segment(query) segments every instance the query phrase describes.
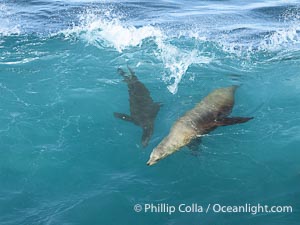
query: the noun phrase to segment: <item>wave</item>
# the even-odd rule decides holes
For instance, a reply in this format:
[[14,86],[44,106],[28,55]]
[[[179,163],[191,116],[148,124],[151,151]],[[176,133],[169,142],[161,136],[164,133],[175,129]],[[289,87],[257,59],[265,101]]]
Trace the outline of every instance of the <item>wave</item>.
[[284,47],[288,47],[288,46],[292,45],[296,46],[300,44],[300,40],[299,31],[296,27],[289,27],[285,29],[280,29],[270,33],[272,34],[267,35],[263,41],[261,43],[261,49],[266,50],[274,50],[272,51],[280,50]]
[[[275,54],[279,51],[285,48],[300,49],[299,22],[298,9],[288,10],[282,15],[282,21],[281,26],[268,30],[262,25],[258,24],[254,26],[250,23],[246,24],[240,23],[228,30],[224,27],[219,30],[208,33],[198,24],[186,26],[174,25],[175,24],[161,25],[151,24],[135,26],[128,19],[128,15],[115,14],[115,8],[106,8],[101,10],[89,9],[79,15],[79,23],[61,32],[66,38],[76,37],[87,43],[102,49],[109,48],[114,48],[120,55],[131,52],[139,52],[151,58],[155,57],[152,61],[157,61],[163,65],[164,71],[161,78],[167,85],[169,91],[174,94],[177,93],[179,83],[192,64],[201,67],[205,64],[216,63],[223,61],[222,57],[227,57],[232,58],[237,62],[231,63],[243,73],[245,67],[250,68],[258,63],[256,59],[261,58],[261,53],[269,52]],[[216,51],[216,46],[222,51],[219,55]]]
[[[94,13],[89,12],[81,15],[79,21],[79,25],[75,25],[71,28],[61,32],[68,37],[75,34],[82,39],[88,43],[100,47],[104,46],[107,47],[114,47],[117,51],[121,53],[125,48],[141,45],[143,41],[148,38],[158,38],[162,37],[162,32],[158,29],[152,26],[145,26],[138,28],[129,25],[125,27],[118,18],[104,18]],[[106,12],[107,15],[109,12]]]
[[208,57],[202,56],[200,51],[196,48],[194,48],[190,51],[182,49],[174,44],[171,44],[172,38],[170,39],[166,32],[163,31],[160,27],[152,25],[147,25],[138,27],[124,23],[120,20],[119,16],[109,15],[110,11],[106,11],[104,15],[105,16],[97,14],[92,10],[80,15],[80,21],[79,25],[75,25],[61,32],[66,38],[72,38],[74,35],[87,43],[95,46],[99,48],[113,48],[121,54],[125,51],[130,51],[130,47],[142,47],[143,44],[148,41],[155,47],[153,51],[149,51],[149,56],[156,57],[164,66],[167,71],[163,75],[163,79],[168,85],[168,90],[175,95],[178,89],[178,85],[191,64],[208,64],[212,60]]
[[0,36],[19,35],[21,31],[20,30],[20,24],[14,22],[15,19],[11,18],[13,17],[12,9],[7,6],[6,4],[2,3],[0,3]]
[[[222,17],[204,16],[205,21],[193,16],[182,22],[182,17],[178,18],[171,17],[171,22],[160,21],[156,23],[156,15],[148,16],[154,20],[136,17],[130,9],[131,4],[102,4],[73,9],[75,11],[68,11],[72,22],[67,28],[63,27],[53,34],[49,30],[50,36],[62,36],[69,40],[78,39],[87,44],[103,50],[114,50],[121,60],[127,61],[128,56],[134,55],[136,59],[143,59],[147,58],[151,61],[162,65],[164,69],[160,77],[167,85],[169,92],[175,94],[182,79],[187,73],[192,64],[200,68],[215,61],[218,66],[224,66],[224,58],[232,60],[233,67],[242,73],[245,68],[255,67],[257,63],[265,62],[260,56],[266,57],[269,63],[271,57],[276,58],[278,52],[283,50],[300,51],[300,23],[299,8],[292,6],[282,10],[277,10],[281,14],[280,21],[271,20],[267,21],[265,17],[255,18],[257,11],[253,11],[254,8],[284,5],[283,1],[276,0],[263,3],[251,3],[241,8],[248,11],[247,17],[241,16],[237,13],[239,7],[232,9],[236,12],[223,23]],[[18,20],[13,20],[13,10],[6,5],[0,3],[0,36],[7,36],[21,33],[21,23],[17,23]],[[214,4],[201,3],[195,9],[201,15],[201,4],[214,8]],[[185,7],[182,7],[183,13],[189,13],[188,9],[184,11]],[[296,1],[291,0],[286,4],[292,4]],[[143,11],[143,16],[148,11]],[[135,62],[139,65],[142,62]]]
[[275,30],[270,32],[270,34],[266,35],[262,42],[260,43],[262,48],[262,49],[266,49],[272,51],[278,51],[284,48],[287,48],[291,46],[295,49],[295,48],[299,50],[300,46],[300,13],[298,8],[293,8],[295,9],[287,10],[282,16],[282,18],[284,26]]
[[170,44],[163,42],[163,40],[158,40],[157,45],[158,43],[158,53],[156,53],[157,57],[161,59],[166,69],[168,69],[169,73],[165,73],[163,79],[167,83],[172,83],[168,85],[168,90],[173,94],[177,93],[179,83],[184,75],[188,69],[190,65],[195,64],[209,64],[213,59],[205,56],[202,56],[200,50],[194,49],[189,51],[182,49]]
[[17,61],[10,61],[4,62],[0,62],[0,65],[15,65],[28,63],[39,59],[40,58],[37,57],[33,58],[25,58],[21,60]]

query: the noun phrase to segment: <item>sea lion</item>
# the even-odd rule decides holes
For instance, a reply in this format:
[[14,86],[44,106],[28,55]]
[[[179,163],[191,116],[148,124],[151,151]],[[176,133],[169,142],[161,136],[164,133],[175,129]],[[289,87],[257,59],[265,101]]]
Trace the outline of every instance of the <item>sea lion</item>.
[[124,82],[126,82],[128,86],[129,97],[130,107],[130,115],[114,112],[114,116],[117,118],[134,123],[136,125],[142,127],[143,131],[142,139],[142,143],[143,147],[147,146],[151,137],[153,133],[154,127],[154,122],[157,115],[161,106],[161,103],[155,102],[152,99],[148,90],[144,84],[139,81],[132,69],[127,66],[130,73],[128,76],[120,67],[117,72],[124,78]]
[[152,165],[156,163],[160,160],[179,150],[181,148],[190,144],[193,145],[204,133],[205,135],[219,126],[224,126],[247,122],[254,117],[226,117],[231,113],[234,103],[234,95],[237,85],[224,88],[216,89],[207,96],[191,110],[185,113],[186,114],[177,120],[172,127],[168,136],[164,138],[156,148],[154,148],[146,165]]

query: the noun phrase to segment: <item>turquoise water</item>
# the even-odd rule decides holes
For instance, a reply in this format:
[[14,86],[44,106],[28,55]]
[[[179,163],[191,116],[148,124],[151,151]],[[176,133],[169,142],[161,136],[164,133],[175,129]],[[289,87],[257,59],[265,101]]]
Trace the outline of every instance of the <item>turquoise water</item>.
[[[103,225],[138,224],[162,224],[169,225],[192,224],[237,225],[241,224],[258,225],[300,225],[300,185],[300,113],[300,6],[298,1],[200,1],[69,1],[2,1],[0,3],[0,224],[10,225],[61,224],[99,224]],[[236,93],[236,102],[232,114],[236,116],[253,116],[254,119],[244,124],[219,128],[204,137],[197,153],[192,153],[186,147],[150,168],[146,164],[152,150],[167,134],[174,121],[191,108],[212,90],[231,85],[241,85]],[[163,103],[156,119],[154,133],[147,147],[143,149],[141,145],[141,128],[114,118],[113,112],[129,113],[129,107],[127,86],[117,72],[118,67],[126,69],[127,64],[135,71],[137,76],[148,88],[154,101]],[[205,207],[209,204],[246,205],[293,206],[293,213],[217,213],[212,211],[200,213],[176,213],[134,212],[134,204],[175,205],[196,203]]]

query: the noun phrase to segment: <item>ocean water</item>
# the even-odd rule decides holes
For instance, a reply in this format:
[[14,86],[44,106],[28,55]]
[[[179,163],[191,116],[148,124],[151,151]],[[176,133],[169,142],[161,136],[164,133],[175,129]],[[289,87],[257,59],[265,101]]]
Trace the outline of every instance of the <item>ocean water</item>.
[[[300,3],[296,0],[259,0],[247,1],[229,0],[197,1],[193,0],[123,1],[72,0],[68,1],[34,0],[0,0],[0,225],[72,225],[121,225],[125,224],[200,225],[300,225],[300,11]],[[254,116],[253,120],[243,124],[218,128],[203,138],[198,152],[193,153],[186,147],[149,168],[146,164],[152,149],[167,135],[172,123],[214,89],[239,84],[232,116]],[[155,122],[155,130],[148,147],[141,148],[141,128],[113,117],[113,112],[129,113],[128,89],[117,72],[118,67],[126,70],[127,64],[133,69],[139,79],[149,90],[154,101],[163,103]],[[292,212],[251,212],[219,212],[206,208],[218,204],[224,206],[260,205],[277,206],[292,206]],[[203,206],[204,212],[179,212],[179,204]],[[177,208],[174,214],[158,208],[164,206]],[[135,212],[134,207],[138,203],[142,208],[142,212]],[[152,204],[152,210],[145,210],[146,204]]]

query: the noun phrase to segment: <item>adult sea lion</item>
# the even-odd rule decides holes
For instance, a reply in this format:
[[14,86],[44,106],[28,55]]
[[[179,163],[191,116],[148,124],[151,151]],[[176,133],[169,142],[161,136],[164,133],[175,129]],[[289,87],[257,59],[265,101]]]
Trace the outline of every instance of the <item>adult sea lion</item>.
[[161,105],[161,104],[153,101],[148,90],[143,83],[140,82],[131,68],[127,67],[131,75],[127,75],[120,67],[117,72],[124,78],[124,82],[126,82],[128,86],[129,97],[130,107],[130,115],[115,112],[114,115],[117,118],[134,123],[136,125],[142,127],[143,131],[142,139],[142,143],[143,147],[147,146],[151,137],[153,133],[154,127],[154,122]]
[[167,137],[164,138],[156,148],[154,148],[146,165],[152,165],[156,163],[160,160],[179,150],[179,149],[196,141],[204,134],[206,134],[213,130],[219,126],[224,126],[247,122],[254,117],[226,117],[231,113],[234,103],[234,95],[237,85],[224,88],[216,89],[207,96],[191,110],[185,113],[185,115],[178,119],[172,127]]

